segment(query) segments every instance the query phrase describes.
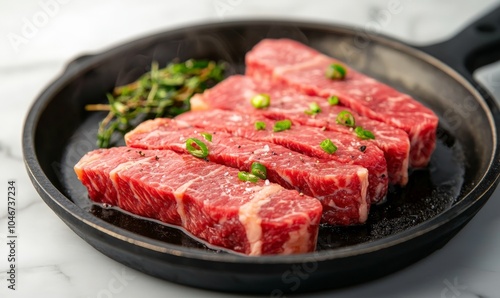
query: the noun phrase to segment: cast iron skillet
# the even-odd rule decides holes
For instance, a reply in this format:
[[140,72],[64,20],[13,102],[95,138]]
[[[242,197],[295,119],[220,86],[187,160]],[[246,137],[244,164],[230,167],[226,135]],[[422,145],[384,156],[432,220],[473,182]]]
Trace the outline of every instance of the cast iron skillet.
[[[493,192],[499,180],[500,152],[497,141],[500,119],[498,104],[472,79],[471,73],[477,68],[500,58],[500,7],[446,42],[418,49],[389,38],[367,34],[362,31],[340,26],[283,21],[245,21],[202,25],[170,31],[137,40],[97,55],[84,56],[71,63],[63,74],[48,87],[35,102],[26,120],[23,139],[25,164],[33,183],[44,200],[78,235],[104,254],[130,267],[173,282],[214,290],[279,295],[284,292],[308,291],[343,286],[375,278],[403,268],[441,247],[471,219]],[[303,42],[329,55],[342,59],[357,69],[412,95],[434,110],[440,117],[437,148],[427,169],[412,172],[409,185],[405,189],[392,188],[386,204],[374,207],[366,225],[346,228],[322,226],[316,253],[286,256],[245,257],[211,249],[170,227],[135,217],[115,209],[91,204],[83,187],[75,177],[72,168],[82,155],[95,148],[97,122],[104,116],[83,111],[86,104],[105,100],[105,94],[115,86],[132,81],[147,70],[153,60],[165,64],[173,59],[204,58],[226,60],[229,64],[229,74],[244,72],[244,54],[265,37],[270,38],[287,37]]]

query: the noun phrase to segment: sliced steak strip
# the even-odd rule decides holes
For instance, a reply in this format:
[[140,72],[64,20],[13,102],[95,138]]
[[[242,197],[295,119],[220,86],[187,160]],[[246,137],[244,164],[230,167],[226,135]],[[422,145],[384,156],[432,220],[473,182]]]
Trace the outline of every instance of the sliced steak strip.
[[[371,142],[364,141],[351,135],[322,130],[318,128],[300,125],[293,125],[291,129],[275,133],[273,129],[274,121],[261,116],[245,114],[233,111],[219,110],[206,110],[208,111],[188,112],[180,115],[175,119],[185,121],[191,125],[211,132],[220,131],[227,132],[233,135],[257,141],[264,141],[283,146],[289,149],[306,155],[323,159],[334,160],[343,164],[350,164],[362,166],[368,170],[369,175],[368,198],[372,204],[383,200],[387,192],[388,184],[387,167],[383,152]],[[320,143],[329,138],[338,149],[331,155],[321,148]],[[259,121],[265,124],[265,128],[257,130],[254,124]]]
[[415,167],[425,167],[428,163],[435,146],[438,117],[429,109],[411,97],[352,69],[348,68],[346,78],[339,80],[333,80],[326,77],[325,72],[330,64],[340,62],[295,41],[287,39],[266,39],[257,44],[246,56],[246,74],[258,80],[273,81],[291,86],[304,93],[324,97],[335,95],[339,97],[342,104],[349,107],[360,114],[404,130],[409,136],[411,145],[410,156],[410,166]]
[[267,176],[270,181],[277,183],[288,189],[295,189],[305,194],[317,198],[323,205],[323,222],[335,225],[348,225],[364,223],[367,218],[369,206],[367,202],[368,172],[365,168],[354,165],[342,165],[337,162],[321,160],[301,154],[271,143],[253,141],[221,132],[213,132],[212,141],[206,140],[199,134],[204,131],[197,128],[185,127],[185,122],[180,122],[170,119],[156,119],[141,123],[135,130],[128,133],[125,138],[127,146],[138,148],[155,149],[167,149],[182,153],[189,154],[186,148],[186,139],[191,138],[196,138],[203,141],[206,145],[209,153],[206,158],[210,161],[239,169],[243,171],[250,171],[252,162],[259,162],[267,168]]
[[322,209],[321,204],[315,199],[291,190],[287,190],[276,184],[260,182],[251,184],[240,181],[237,177],[238,170],[217,164],[204,161],[188,155],[181,155],[168,150],[141,150],[122,147],[108,149],[100,149],[86,154],[74,168],[78,177],[87,188],[90,198],[96,202],[102,202],[116,206],[132,213],[181,227],[193,235],[211,244],[249,255],[288,254],[312,252],[315,248]]
[[[331,106],[321,98],[302,94],[273,85],[257,83],[247,76],[236,75],[230,77],[202,94],[198,94],[191,99],[192,110],[200,110],[215,109],[232,110],[247,114],[261,115],[271,119],[290,119],[295,123],[351,135],[355,135],[352,128],[337,124],[335,120],[339,111],[350,111],[355,117],[357,124],[368,130],[372,131],[375,135],[375,139],[367,141],[373,143],[383,151],[387,164],[389,182],[393,184],[405,185],[408,180],[408,166],[410,145],[408,136],[404,131],[381,122],[364,117],[345,107]],[[255,109],[250,102],[252,97],[263,92],[269,93],[271,97],[271,105],[264,109]],[[304,112],[312,102],[316,102],[321,108],[321,112],[315,115],[306,115]]]

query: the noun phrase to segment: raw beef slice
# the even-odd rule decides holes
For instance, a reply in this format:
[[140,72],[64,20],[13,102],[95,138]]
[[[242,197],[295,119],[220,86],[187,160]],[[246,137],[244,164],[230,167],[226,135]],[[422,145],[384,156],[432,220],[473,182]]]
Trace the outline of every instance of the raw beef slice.
[[[268,119],[261,116],[245,114],[234,111],[220,110],[206,110],[208,111],[190,112],[184,113],[176,117],[177,121],[186,121],[190,125],[210,131],[223,131],[238,136],[253,140],[273,143],[312,157],[336,161],[345,164],[359,165],[367,169],[369,174],[368,198],[371,203],[379,202],[385,198],[388,187],[387,167],[383,152],[371,142],[360,140],[352,135],[323,130],[319,128],[294,124],[290,129],[276,133],[273,130],[274,121]],[[320,143],[326,139],[330,139],[338,148],[332,155],[321,148]],[[265,128],[257,130],[254,124],[259,121],[265,124]]]
[[[242,113],[260,115],[272,119],[289,119],[296,123],[355,136],[353,129],[336,123],[335,119],[340,111],[350,111],[355,117],[356,123],[366,129],[372,131],[375,135],[375,140],[367,140],[378,146],[384,153],[386,159],[390,183],[402,185],[406,184],[408,180],[408,166],[410,145],[408,136],[404,131],[381,122],[364,117],[345,107],[331,106],[320,97],[299,94],[295,91],[271,84],[259,83],[246,76],[236,75],[230,77],[202,94],[195,95],[191,100],[192,110],[197,111],[211,109],[220,109],[237,111]],[[250,102],[252,97],[263,92],[269,94],[271,98],[271,103],[269,107],[262,109],[255,109]],[[321,107],[321,112],[314,115],[308,115],[304,113],[313,101]]]
[[74,168],[78,177],[87,188],[90,198],[96,202],[104,202],[121,208],[132,213],[181,227],[193,235],[211,244],[249,255],[290,254],[310,252],[315,249],[319,224],[322,211],[321,205],[316,199],[302,195],[295,191],[287,190],[276,184],[242,182],[237,177],[238,170],[202,160],[189,155],[181,155],[168,150],[141,150],[124,147],[96,150],[85,155]]
[[287,85],[307,94],[328,97],[332,95],[338,96],[342,104],[351,108],[360,114],[404,130],[409,136],[411,145],[410,154],[410,166],[415,167],[425,167],[428,163],[435,146],[438,117],[429,109],[411,97],[354,70],[346,66],[347,74],[344,79],[336,80],[329,79],[325,75],[325,71],[329,65],[338,61],[322,54],[313,49],[295,41],[287,39],[265,39],[257,44],[246,56],[246,74],[260,81],[273,81]]
[[327,161],[309,157],[271,143],[253,141],[221,132],[213,132],[211,141],[205,140],[201,134],[204,131],[197,128],[185,127],[184,124],[171,119],[156,119],[141,123],[135,130],[128,133],[125,138],[128,146],[137,148],[154,149],[165,149],[187,154],[186,144],[187,138],[196,138],[204,142],[208,149],[207,160],[249,172],[252,163],[259,162],[267,168],[267,178],[272,182],[277,183],[286,188],[295,189],[307,195],[317,198],[323,205],[322,221],[334,225],[348,225],[364,223],[367,218],[369,205],[367,201],[368,173],[365,168],[354,165],[343,165],[333,161]]

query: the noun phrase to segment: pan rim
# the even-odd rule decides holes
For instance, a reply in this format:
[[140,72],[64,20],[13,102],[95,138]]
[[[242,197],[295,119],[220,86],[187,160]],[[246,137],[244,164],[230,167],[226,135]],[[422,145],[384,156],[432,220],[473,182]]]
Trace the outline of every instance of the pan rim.
[[[472,84],[450,67],[439,60],[421,51],[394,39],[378,34],[369,37],[370,41],[401,51],[437,68],[466,88],[479,104],[487,116],[492,132],[493,145],[489,165],[477,184],[455,204],[450,208],[431,219],[421,223],[404,231],[372,241],[340,248],[297,255],[281,256],[261,256],[257,258],[230,254],[216,254],[192,248],[187,248],[172,244],[166,243],[139,235],[105,222],[79,207],[53,185],[38,162],[34,141],[36,128],[38,121],[44,110],[56,94],[77,76],[88,71],[118,53],[143,41],[180,33],[184,31],[193,31],[208,30],[227,27],[264,25],[262,26],[283,25],[334,32],[351,35],[356,32],[357,28],[327,23],[284,20],[253,19],[233,21],[200,23],[188,26],[183,26],[129,41],[96,54],[85,61],[81,61],[75,66],[70,63],[67,69],[61,74],[39,95],[32,105],[26,118],[23,133],[23,152],[25,164],[29,175],[38,191],[42,191],[47,197],[41,194],[44,200],[50,199],[69,215],[88,226],[112,237],[157,252],[187,258],[198,259],[207,261],[231,263],[273,264],[331,260],[345,258],[369,253],[400,244],[430,232],[450,221],[467,210],[495,187],[499,180],[500,154],[498,146],[497,129],[498,121],[487,103],[487,99]],[[498,105],[493,99],[492,103],[498,111]]]

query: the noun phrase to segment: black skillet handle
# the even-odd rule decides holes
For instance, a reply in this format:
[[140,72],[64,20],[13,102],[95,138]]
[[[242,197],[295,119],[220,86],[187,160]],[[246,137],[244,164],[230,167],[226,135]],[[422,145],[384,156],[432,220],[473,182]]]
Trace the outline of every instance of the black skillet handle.
[[483,66],[500,60],[500,6],[471,24],[459,33],[450,39],[440,43],[417,48],[435,57],[444,62],[454,69],[471,82],[474,86],[478,86],[474,80],[472,75],[475,70]]

